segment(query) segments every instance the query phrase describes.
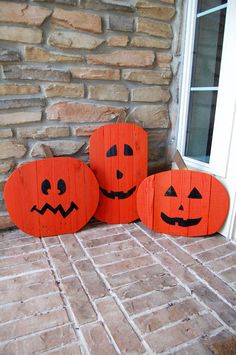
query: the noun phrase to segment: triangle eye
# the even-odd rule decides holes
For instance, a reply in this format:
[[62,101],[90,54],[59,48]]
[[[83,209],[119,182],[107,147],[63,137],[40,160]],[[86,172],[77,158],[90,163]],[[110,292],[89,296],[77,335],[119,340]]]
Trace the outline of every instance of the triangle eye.
[[107,157],[116,156],[117,154],[117,149],[116,145],[114,145],[107,151],[106,155]]
[[178,197],[177,196],[177,194],[174,188],[172,187],[174,186],[170,186],[166,192],[164,196]]
[[132,156],[133,154],[133,150],[129,145],[125,144],[124,147],[124,155]]
[[197,199],[201,199],[202,197],[202,196],[198,190],[194,187],[190,193],[188,197],[188,198]]

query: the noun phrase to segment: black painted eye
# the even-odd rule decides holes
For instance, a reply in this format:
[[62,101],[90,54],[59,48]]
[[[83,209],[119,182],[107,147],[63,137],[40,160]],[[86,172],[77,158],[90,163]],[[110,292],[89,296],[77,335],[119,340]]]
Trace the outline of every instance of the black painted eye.
[[117,149],[116,145],[114,145],[107,151],[106,155],[107,157],[116,156],[117,154]]
[[168,196],[175,197],[177,196],[177,194],[174,188],[172,187],[174,186],[170,186],[166,192],[164,196]]
[[48,179],[46,179],[42,182],[41,187],[41,189],[44,194],[47,195],[48,195],[48,190],[51,189],[51,185]]
[[125,144],[124,147],[124,155],[132,156],[133,154],[133,150],[129,145]]
[[202,196],[199,191],[195,188],[193,188],[188,197],[188,198],[197,199],[201,199],[202,197]]
[[61,194],[65,193],[66,189],[66,185],[64,180],[63,179],[59,179],[57,184],[57,188],[60,192],[59,191],[59,195],[63,195]]

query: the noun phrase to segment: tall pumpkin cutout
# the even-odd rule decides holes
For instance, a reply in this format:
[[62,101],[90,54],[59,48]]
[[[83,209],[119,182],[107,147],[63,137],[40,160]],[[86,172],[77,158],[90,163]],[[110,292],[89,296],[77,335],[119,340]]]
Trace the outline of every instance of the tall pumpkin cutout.
[[68,158],[60,157],[58,158],[49,158],[28,163],[17,168],[9,178],[4,189],[4,193],[7,209],[13,222],[22,230],[30,235],[39,237],[70,233],[76,232],[84,226],[92,216],[97,207],[99,195],[99,191],[98,184],[94,175],[91,170],[82,161],[72,158]]
[[90,140],[90,165],[97,179],[100,186],[100,198],[98,207],[95,214],[95,218],[108,223],[128,223],[138,218],[136,203],[136,196],[138,187],[141,182],[147,175],[147,135],[145,131],[137,125],[126,123],[117,123],[109,125],[102,126],[93,133]]
[[212,234],[218,231],[223,224],[228,212],[229,206],[229,197],[227,192],[223,185],[215,178],[209,174],[187,170],[174,170],[152,175],[145,179],[140,185],[137,196],[137,205],[140,218],[146,226],[158,232],[179,236],[203,236]]

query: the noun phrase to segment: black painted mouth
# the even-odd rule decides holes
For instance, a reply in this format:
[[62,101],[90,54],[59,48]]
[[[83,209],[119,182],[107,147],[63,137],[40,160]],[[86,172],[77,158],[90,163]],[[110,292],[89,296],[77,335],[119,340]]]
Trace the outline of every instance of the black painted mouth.
[[136,185],[126,192],[120,191],[112,191],[108,192],[107,190],[100,187],[100,191],[107,197],[113,199],[115,199],[117,197],[119,199],[125,199],[129,197],[133,194],[136,189]]
[[36,205],[35,205],[31,208],[31,212],[35,211],[42,215],[48,210],[50,210],[53,214],[57,214],[55,213],[60,212],[63,218],[65,218],[74,210],[78,210],[78,206],[73,202],[72,201],[70,207],[66,210],[65,211],[61,204],[60,204],[55,208],[53,208],[50,204],[46,203],[45,204],[41,209],[41,210],[36,207]]
[[162,220],[168,224],[172,225],[176,225],[176,224],[182,227],[187,227],[196,225],[200,222],[202,218],[190,219],[184,220],[183,218],[179,218],[177,217],[171,218],[166,215],[162,212],[161,211],[161,216]]

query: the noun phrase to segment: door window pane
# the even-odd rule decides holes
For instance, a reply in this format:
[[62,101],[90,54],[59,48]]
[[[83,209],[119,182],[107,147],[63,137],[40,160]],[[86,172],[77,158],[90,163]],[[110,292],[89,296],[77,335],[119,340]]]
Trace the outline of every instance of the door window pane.
[[207,87],[218,86],[219,78],[221,57],[223,42],[226,9],[215,12],[205,16],[200,17],[197,19],[195,41],[195,46],[194,50],[193,63],[192,86],[201,87],[199,86]]
[[227,3],[227,0],[199,0],[198,3],[198,13],[201,12],[208,10],[217,6],[219,6],[223,4]]
[[213,129],[217,95],[217,91],[192,91],[190,97],[189,117],[187,130],[185,156],[191,157],[191,158],[205,162],[209,162]]

